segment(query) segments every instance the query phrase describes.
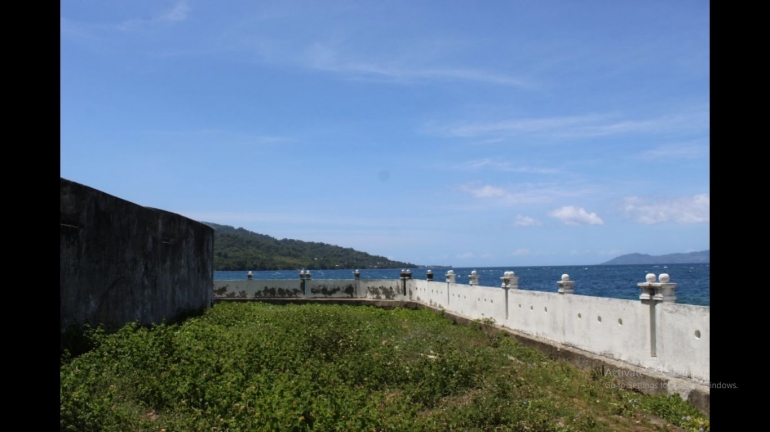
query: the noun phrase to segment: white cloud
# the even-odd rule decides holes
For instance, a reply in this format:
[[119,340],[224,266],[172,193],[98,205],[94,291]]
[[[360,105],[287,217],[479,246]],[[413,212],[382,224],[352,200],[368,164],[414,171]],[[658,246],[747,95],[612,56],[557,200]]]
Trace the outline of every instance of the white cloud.
[[450,125],[448,129],[449,134],[453,136],[464,137],[469,137],[485,135],[492,133],[509,132],[539,132],[563,129],[572,126],[593,122],[601,118],[596,115],[587,115],[585,116],[571,116],[567,117],[518,119],[496,122],[486,122],[466,123],[455,125]]
[[696,132],[707,132],[709,128],[709,116],[708,109],[699,109],[688,112],[666,115],[649,119],[623,119],[613,114],[592,114],[557,117],[535,118],[521,118],[492,122],[458,122],[443,124],[430,124],[425,127],[426,131],[445,136],[480,139],[482,142],[492,140],[498,141],[506,137],[525,135],[535,135],[539,137],[570,138],[584,138],[621,135]]
[[160,20],[171,21],[182,21],[186,19],[188,15],[189,11],[189,6],[187,0],[180,0],[174,5],[172,9],[163,14],[159,18]]
[[474,254],[470,252],[468,252],[456,256],[457,258],[462,259],[466,259],[474,257]]
[[603,225],[604,221],[595,213],[588,213],[583,207],[568,206],[564,206],[549,213],[550,216],[560,220],[562,222],[567,225]]
[[512,251],[512,255],[517,256],[523,256],[528,255],[532,252],[529,249],[521,248],[513,252]]
[[236,132],[218,129],[192,129],[190,130],[143,130],[139,133],[158,136],[181,137],[191,137],[202,139],[211,142],[215,142],[266,144],[292,142],[296,140],[290,137]]
[[554,174],[559,173],[559,170],[551,168],[544,168],[524,166],[515,166],[513,163],[504,161],[495,161],[487,158],[485,159],[469,161],[458,166],[459,168],[472,171],[487,169],[496,171],[524,173],[543,174]]
[[173,23],[185,21],[189,15],[190,8],[187,0],[178,0],[171,8],[149,18],[135,19],[127,20],[120,24],[116,25],[101,25],[98,27],[117,29],[117,30],[126,31],[133,30],[141,27],[147,25],[159,23]]
[[484,185],[477,182],[469,182],[459,186],[460,190],[477,198],[488,199],[492,199],[497,204],[508,206],[526,203],[546,203],[551,202],[557,199],[570,198],[584,195],[593,191],[589,189],[575,189],[571,190],[552,184],[547,183],[533,184],[529,183],[519,184],[515,185],[515,190],[510,190],[498,186],[490,185]]
[[542,225],[542,223],[532,217],[526,216],[517,215],[515,223],[516,226],[525,227],[534,226],[538,226]]
[[561,172],[557,169],[547,168],[531,167],[523,166],[518,167],[512,167],[506,171],[521,173],[544,174],[556,174]]
[[592,137],[638,133],[653,133],[688,130],[694,130],[707,131],[709,126],[709,117],[708,112],[694,112],[685,114],[664,116],[657,118],[645,120],[627,120],[611,122],[603,124],[581,126],[567,131],[560,132],[559,135],[567,136]]
[[485,144],[492,144],[501,142],[506,141],[502,138],[489,138],[491,139],[486,139],[479,141],[474,142],[474,144],[480,144],[478,145]]
[[349,75],[353,77],[382,79],[398,82],[408,82],[420,80],[446,80],[455,81],[460,80],[527,88],[532,87],[529,83],[514,76],[474,69],[448,67],[414,66],[398,58],[366,60],[353,59],[341,54],[339,50],[327,44],[315,43],[308,48],[299,62],[305,66],[313,69]]
[[693,159],[707,157],[709,154],[709,146],[695,143],[680,143],[678,144],[671,144],[657,147],[646,151],[638,155],[637,158],[646,160],[669,159]]
[[490,253],[485,253],[480,256],[480,257],[484,259],[488,259],[493,257],[494,255]]
[[625,197],[624,212],[638,222],[646,224],[654,224],[667,222],[686,223],[698,223],[709,222],[710,210],[710,197],[707,193],[693,196],[652,202],[647,202],[643,199],[638,197]]
[[491,185],[487,185],[476,187],[467,184],[465,185],[461,185],[461,189],[471,194],[476,197],[481,198],[488,198],[503,197],[509,194],[505,189],[497,187]]

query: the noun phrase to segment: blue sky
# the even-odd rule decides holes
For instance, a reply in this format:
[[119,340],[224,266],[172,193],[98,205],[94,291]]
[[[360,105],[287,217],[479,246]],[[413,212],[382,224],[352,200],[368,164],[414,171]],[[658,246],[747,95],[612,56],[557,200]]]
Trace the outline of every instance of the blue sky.
[[61,176],[142,205],[164,209],[198,220],[230,225],[277,237],[329,243],[419,264],[494,266],[598,264],[625,253],[665,254],[709,249],[710,207],[709,174],[709,3],[704,1],[497,1],[475,2],[445,1],[124,1],[62,0],[61,5]]

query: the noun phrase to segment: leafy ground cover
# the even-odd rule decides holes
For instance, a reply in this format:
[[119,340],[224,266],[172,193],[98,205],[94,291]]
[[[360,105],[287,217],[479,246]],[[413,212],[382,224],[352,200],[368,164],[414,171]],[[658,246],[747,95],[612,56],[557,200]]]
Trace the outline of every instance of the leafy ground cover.
[[536,350],[525,347],[503,333],[488,333],[480,323],[473,327],[459,326],[431,311],[332,305],[297,305],[277,306],[259,303],[219,303],[202,315],[177,323],[143,327],[133,324],[109,334],[98,328],[87,331],[93,349],[72,359],[67,351],[62,355],[60,373],[60,427],[67,431],[359,431],[504,431],[588,431],[709,430],[708,419],[677,396],[648,396],[613,387],[610,376],[582,371],[565,362],[549,360]]

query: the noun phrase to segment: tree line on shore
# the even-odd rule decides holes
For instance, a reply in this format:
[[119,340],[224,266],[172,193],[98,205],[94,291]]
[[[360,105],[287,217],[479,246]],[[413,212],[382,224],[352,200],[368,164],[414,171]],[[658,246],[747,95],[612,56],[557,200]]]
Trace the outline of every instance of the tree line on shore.
[[363,269],[380,268],[415,268],[414,264],[392,260],[352,249],[318,242],[308,242],[290,239],[277,239],[268,235],[260,234],[241,228],[207,222],[202,222],[214,229],[214,270],[219,271],[308,269],[313,270],[353,268]]

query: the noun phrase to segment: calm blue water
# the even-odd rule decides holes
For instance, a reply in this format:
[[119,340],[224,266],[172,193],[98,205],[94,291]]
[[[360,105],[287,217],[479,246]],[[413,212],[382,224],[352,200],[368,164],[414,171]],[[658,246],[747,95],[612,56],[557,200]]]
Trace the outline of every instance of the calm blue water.
[[[646,273],[669,273],[671,282],[678,284],[675,292],[678,303],[709,306],[710,272],[709,264],[668,264],[665,269],[663,265],[619,265],[516,267],[472,268],[452,268],[457,276],[456,283],[467,283],[470,272],[475,269],[479,277],[479,285],[499,288],[504,271],[511,270],[518,276],[520,289],[550,292],[557,292],[557,282],[564,273],[570,274],[570,280],[575,281],[575,294],[637,300],[641,292],[636,283],[644,282]],[[362,279],[399,279],[400,269],[364,269],[359,271]],[[295,270],[287,271],[253,271],[254,279],[299,279],[299,272]],[[315,270],[311,272],[313,279],[353,279],[353,270]],[[237,280],[246,279],[246,271],[216,271],[213,280]],[[412,269],[413,279],[426,279],[427,268]],[[433,269],[435,281],[445,281],[445,274],[448,268]]]

